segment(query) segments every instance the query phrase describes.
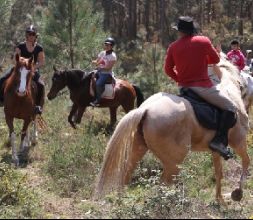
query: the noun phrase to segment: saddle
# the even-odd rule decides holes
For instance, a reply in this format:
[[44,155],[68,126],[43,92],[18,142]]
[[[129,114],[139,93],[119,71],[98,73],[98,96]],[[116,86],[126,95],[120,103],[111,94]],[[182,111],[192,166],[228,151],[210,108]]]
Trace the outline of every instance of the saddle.
[[218,128],[221,117],[222,110],[215,106],[207,102],[193,91],[193,90],[187,88],[184,88],[180,89],[180,96],[184,98],[190,102],[194,110],[196,117],[201,125],[206,128],[209,129],[213,130],[217,130]]
[[[112,77],[108,79],[105,85],[105,90],[101,96],[101,98],[106,99],[114,99],[115,94],[115,90],[116,80],[112,75]],[[90,82],[90,95],[94,97],[95,97],[96,91],[96,81],[98,78],[98,74],[97,76],[96,71],[94,71]]]

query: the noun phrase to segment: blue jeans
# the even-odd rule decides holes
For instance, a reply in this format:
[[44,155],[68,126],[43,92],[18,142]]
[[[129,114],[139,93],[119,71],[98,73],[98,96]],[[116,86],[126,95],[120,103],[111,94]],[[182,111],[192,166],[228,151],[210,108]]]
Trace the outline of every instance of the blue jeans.
[[96,96],[98,103],[101,99],[101,96],[103,93],[105,89],[105,85],[107,82],[112,76],[110,73],[105,73],[99,72],[98,74],[98,78],[96,82]]

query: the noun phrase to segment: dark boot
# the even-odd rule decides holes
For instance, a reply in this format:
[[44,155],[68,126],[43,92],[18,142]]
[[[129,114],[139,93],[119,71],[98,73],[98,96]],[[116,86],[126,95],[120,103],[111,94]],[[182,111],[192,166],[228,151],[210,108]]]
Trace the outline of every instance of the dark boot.
[[210,149],[217,152],[226,160],[233,158],[233,156],[228,147],[227,148],[228,142],[228,133],[229,129],[233,127],[235,125],[236,121],[236,115],[234,112],[228,111],[223,111],[221,116],[220,123],[215,136],[209,144]]
[[35,110],[35,114],[42,114],[45,100],[45,89],[44,82],[40,80],[39,80],[35,83],[37,83],[38,92],[37,94],[36,103]]

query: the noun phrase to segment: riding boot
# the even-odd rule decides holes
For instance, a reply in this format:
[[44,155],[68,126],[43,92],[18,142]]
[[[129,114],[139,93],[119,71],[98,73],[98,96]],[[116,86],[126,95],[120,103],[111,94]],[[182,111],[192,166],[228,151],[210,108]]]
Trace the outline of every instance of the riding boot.
[[44,83],[40,80],[39,80],[35,83],[37,83],[38,90],[36,100],[35,114],[42,114],[43,109],[45,100],[45,88]]
[[90,103],[93,107],[99,106],[100,105],[101,97],[105,89],[104,87],[100,86],[96,86],[96,100],[95,101]]
[[233,127],[235,125],[236,121],[236,115],[234,112],[228,111],[223,111],[220,119],[220,123],[215,136],[212,140],[209,145],[210,149],[217,152],[222,156],[223,156],[225,160],[227,160],[233,157],[232,153],[231,153],[229,148],[227,147],[228,143],[228,133],[229,129]]

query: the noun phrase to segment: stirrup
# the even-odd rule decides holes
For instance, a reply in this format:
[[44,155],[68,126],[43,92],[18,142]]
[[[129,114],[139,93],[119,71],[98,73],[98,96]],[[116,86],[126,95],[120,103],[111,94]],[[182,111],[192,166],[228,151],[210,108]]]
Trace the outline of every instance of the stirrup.
[[90,104],[91,106],[96,107],[100,106],[100,104],[96,99],[94,102],[90,102]]

